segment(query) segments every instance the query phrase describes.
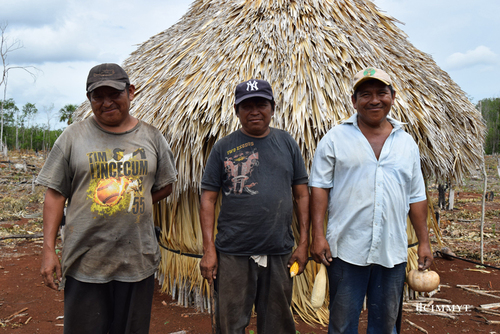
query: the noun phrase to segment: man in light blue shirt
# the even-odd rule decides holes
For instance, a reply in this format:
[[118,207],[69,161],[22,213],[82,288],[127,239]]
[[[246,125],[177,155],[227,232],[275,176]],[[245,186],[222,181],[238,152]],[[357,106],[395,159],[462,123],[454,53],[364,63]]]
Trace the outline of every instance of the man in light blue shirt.
[[[328,266],[330,289],[330,316],[329,333],[358,333],[359,317],[365,295],[367,296],[368,318],[368,333],[391,333],[401,326],[397,323],[398,313],[401,306],[407,256],[406,221],[408,214],[419,241],[418,253],[419,270],[425,270],[431,265],[433,258],[429,243],[427,227],[427,204],[424,180],[421,172],[419,150],[413,139],[402,128],[402,124],[388,116],[396,96],[389,75],[380,69],[367,68],[354,75],[352,101],[357,113],[346,121],[330,130],[320,142],[316,151],[310,176],[312,233],[311,254],[315,261]],[[323,231],[324,218],[327,208],[329,213],[326,238]]]

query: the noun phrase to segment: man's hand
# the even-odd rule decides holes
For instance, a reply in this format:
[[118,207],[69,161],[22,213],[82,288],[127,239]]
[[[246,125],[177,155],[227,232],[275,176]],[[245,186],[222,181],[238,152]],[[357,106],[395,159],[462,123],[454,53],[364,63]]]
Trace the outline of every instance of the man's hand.
[[[42,252],[41,274],[44,280],[45,285],[51,289],[58,290],[58,285],[62,278],[62,273],[60,264],[59,259],[54,250],[44,249]],[[55,275],[57,278],[57,283],[54,279]]]
[[418,252],[418,269],[420,270],[424,270],[428,269],[431,265],[433,261],[433,257],[432,252],[428,243],[424,243],[426,244],[419,244],[417,254]]
[[218,266],[217,254],[215,248],[214,246],[214,248],[209,250],[205,252],[202,259],[200,263],[200,268],[202,276],[206,279],[207,279],[208,283],[211,285],[214,279],[216,279],[217,272]]
[[297,275],[299,275],[304,271],[308,261],[308,249],[307,244],[300,244],[292,254],[291,258],[288,262],[288,268],[290,268],[293,263],[296,262],[299,264],[299,269]]
[[329,244],[324,236],[318,236],[313,238],[310,251],[313,258],[315,262],[324,264],[325,266],[329,266],[331,261],[333,260],[332,257]]
[[204,254],[200,264],[201,275],[207,280],[210,285],[216,277],[218,268],[217,252],[214,243],[215,208],[216,203],[219,193],[214,191],[203,190],[201,195],[200,204],[200,218],[203,240],[203,250]]
[[328,204],[328,198],[330,189],[323,188],[311,187],[310,207],[312,227],[312,240],[310,252],[315,262],[324,264],[325,266],[329,266],[332,259],[330,248],[328,243],[324,235],[324,222]]

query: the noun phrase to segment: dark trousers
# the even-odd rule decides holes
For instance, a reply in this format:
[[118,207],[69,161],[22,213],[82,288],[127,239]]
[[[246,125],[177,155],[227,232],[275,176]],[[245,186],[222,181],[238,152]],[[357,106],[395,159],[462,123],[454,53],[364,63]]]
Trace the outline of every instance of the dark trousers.
[[148,334],[149,328],[152,302],[154,290],[154,275],[141,281],[130,283],[114,281],[102,284],[81,282],[71,277],[67,277],[64,292],[64,334]]
[[250,321],[252,310],[254,303],[257,316],[257,334],[295,334],[295,323],[290,308],[292,297],[292,288],[293,282],[287,266],[291,254],[280,256],[268,256],[268,262],[267,267],[259,267],[254,260],[247,256],[233,256],[219,253],[219,264],[215,288],[218,296],[217,303],[218,332],[224,334],[243,334]]

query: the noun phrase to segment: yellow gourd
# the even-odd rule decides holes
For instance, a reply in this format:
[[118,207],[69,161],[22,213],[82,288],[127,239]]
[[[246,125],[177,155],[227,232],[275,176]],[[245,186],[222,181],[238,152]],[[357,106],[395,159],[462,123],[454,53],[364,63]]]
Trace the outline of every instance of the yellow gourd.
[[311,296],[311,303],[315,311],[322,307],[326,296],[326,289],[328,278],[326,267],[321,263],[320,269],[315,278],[315,279]]
[[438,287],[440,282],[440,278],[438,274],[434,271],[420,271],[413,268],[408,274],[407,281],[411,289],[418,292],[429,292],[434,290]]

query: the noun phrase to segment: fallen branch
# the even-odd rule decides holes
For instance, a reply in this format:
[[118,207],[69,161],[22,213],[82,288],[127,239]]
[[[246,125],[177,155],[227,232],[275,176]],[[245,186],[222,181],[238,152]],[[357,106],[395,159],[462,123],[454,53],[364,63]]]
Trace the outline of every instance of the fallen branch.
[[18,235],[12,235],[1,237],[0,236],[0,240],[13,239],[24,238],[26,239],[41,238],[43,237],[43,233],[34,233],[36,234]]
[[423,332],[423,333],[427,333],[428,334],[428,331],[421,327],[415,324],[407,319],[405,319],[405,323],[406,322],[410,325]]
[[486,322],[488,325],[495,324],[500,324],[500,321],[494,320],[486,320]]
[[11,320],[13,318],[17,315],[29,309],[27,307],[22,309],[21,310],[14,313],[9,316],[4,320],[6,321]]
[[491,273],[491,272],[484,269],[477,269],[467,268],[464,270],[479,272],[488,274]]
[[491,303],[489,304],[485,304],[481,305],[480,304],[481,308],[488,309],[495,309],[500,307],[500,303]]
[[484,309],[480,307],[476,307],[475,309],[479,312],[491,315],[500,316],[500,312],[498,311]]
[[418,311],[418,313],[423,314],[431,315],[435,315],[438,316],[455,320],[456,318],[456,316],[451,315],[445,312],[436,311],[430,312],[431,311],[426,311],[422,310],[424,311]]
[[474,288],[479,289],[481,288],[477,285],[456,285],[457,287],[462,288]]
[[472,292],[481,295],[495,298],[499,298],[500,300],[500,296],[490,294],[486,292],[481,291],[466,287],[457,285],[457,287],[459,287],[465,290],[466,291]]
[[419,313],[422,313],[430,315],[434,315],[438,316],[455,320],[456,318],[456,316],[451,315],[445,312],[435,311],[432,312],[428,311],[419,311]]

